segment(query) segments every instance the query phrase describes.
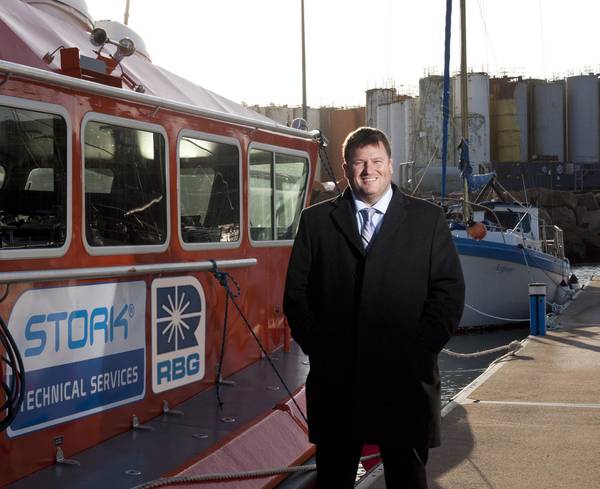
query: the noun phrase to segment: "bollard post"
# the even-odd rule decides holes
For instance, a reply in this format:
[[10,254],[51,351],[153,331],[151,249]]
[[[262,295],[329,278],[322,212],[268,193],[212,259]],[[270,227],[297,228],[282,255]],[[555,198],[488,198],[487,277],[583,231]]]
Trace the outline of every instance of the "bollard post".
[[545,302],[546,294],[546,284],[540,283],[529,283],[530,309],[530,334],[534,336],[544,336],[546,333],[546,306]]

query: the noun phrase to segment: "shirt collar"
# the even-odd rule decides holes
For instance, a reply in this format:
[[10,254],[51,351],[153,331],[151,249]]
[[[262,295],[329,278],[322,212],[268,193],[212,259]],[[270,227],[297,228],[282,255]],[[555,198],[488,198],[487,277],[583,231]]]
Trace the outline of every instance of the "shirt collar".
[[352,197],[355,209],[358,214],[363,208],[374,207],[380,214],[385,214],[390,203],[393,195],[393,191],[391,185],[388,188],[388,189],[380,199],[374,205],[370,206],[361,200],[357,198],[354,192],[352,192]]

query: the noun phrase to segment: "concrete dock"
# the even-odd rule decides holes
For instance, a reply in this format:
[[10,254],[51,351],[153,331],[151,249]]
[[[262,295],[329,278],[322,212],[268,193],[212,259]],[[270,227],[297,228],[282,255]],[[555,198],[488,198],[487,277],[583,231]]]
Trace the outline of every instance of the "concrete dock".
[[[559,317],[559,328],[548,332],[545,337],[529,337],[520,351],[496,364],[459,394],[444,410],[442,425],[442,446],[431,450],[428,466],[428,481],[431,489],[550,489],[600,488],[600,278],[594,278]],[[381,489],[385,487],[382,470],[380,466],[358,483],[360,489]]]

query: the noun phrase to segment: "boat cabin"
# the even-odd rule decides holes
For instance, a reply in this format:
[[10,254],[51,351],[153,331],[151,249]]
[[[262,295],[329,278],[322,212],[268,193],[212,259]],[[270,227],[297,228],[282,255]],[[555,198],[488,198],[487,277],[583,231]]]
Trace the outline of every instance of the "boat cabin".
[[[153,64],[141,38],[126,26],[112,22],[94,23],[82,0],[44,1],[8,0],[0,2],[0,316],[5,324],[2,337],[0,371],[10,391],[0,393],[0,406],[11,397],[0,415],[0,452],[0,487],[54,463],[58,448],[67,457],[131,429],[133,418],[141,425],[214,385],[218,376],[227,377],[258,362],[264,355],[253,334],[268,353],[290,345],[282,304],[285,273],[301,210],[307,205],[319,147],[314,133],[283,126]],[[215,270],[230,272],[229,286],[240,288],[239,305],[252,330],[252,335],[240,315],[226,310],[226,293],[213,274]]]

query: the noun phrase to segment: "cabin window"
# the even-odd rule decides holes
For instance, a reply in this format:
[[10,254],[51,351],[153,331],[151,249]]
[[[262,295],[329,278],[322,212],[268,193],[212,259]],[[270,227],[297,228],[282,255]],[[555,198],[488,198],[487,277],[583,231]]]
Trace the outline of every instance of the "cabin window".
[[223,243],[240,241],[240,161],[239,150],[236,145],[185,136],[180,139],[179,148],[179,172],[180,226],[181,236],[184,243]]
[[531,224],[530,215],[528,214],[523,217],[525,213],[512,211],[510,208],[506,210],[496,210],[495,214],[489,211],[485,211],[485,219],[492,223],[492,225],[497,226],[499,221],[501,228],[509,230],[514,229],[517,225],[516,231],[527,233],[531,232]]
[[257,149],[250,149],[250,182],[249,205],[250,235],[252,240],[258,241],[279,240],[294,240],[305,194],[308,174],[308,161],[305,157]]
[[85,125],[84,154],[85,224],[86,242],[93,247],[159,245],[165,243],[167,238],[167,214],[165,142],[163,134],[102,122],[90,121]]
[[60,248],[65,243],[67,232],[67,127],[65,119],[61,116],[24,109],[5,106],[0,106],[0,249]]
[[249,212],[250,234],[252,240],[261,241],[270,240],[274,240],[273,211],[273,182],[272,169],[273,154],[267,151],[251,149],[250,154],[249,177]]

